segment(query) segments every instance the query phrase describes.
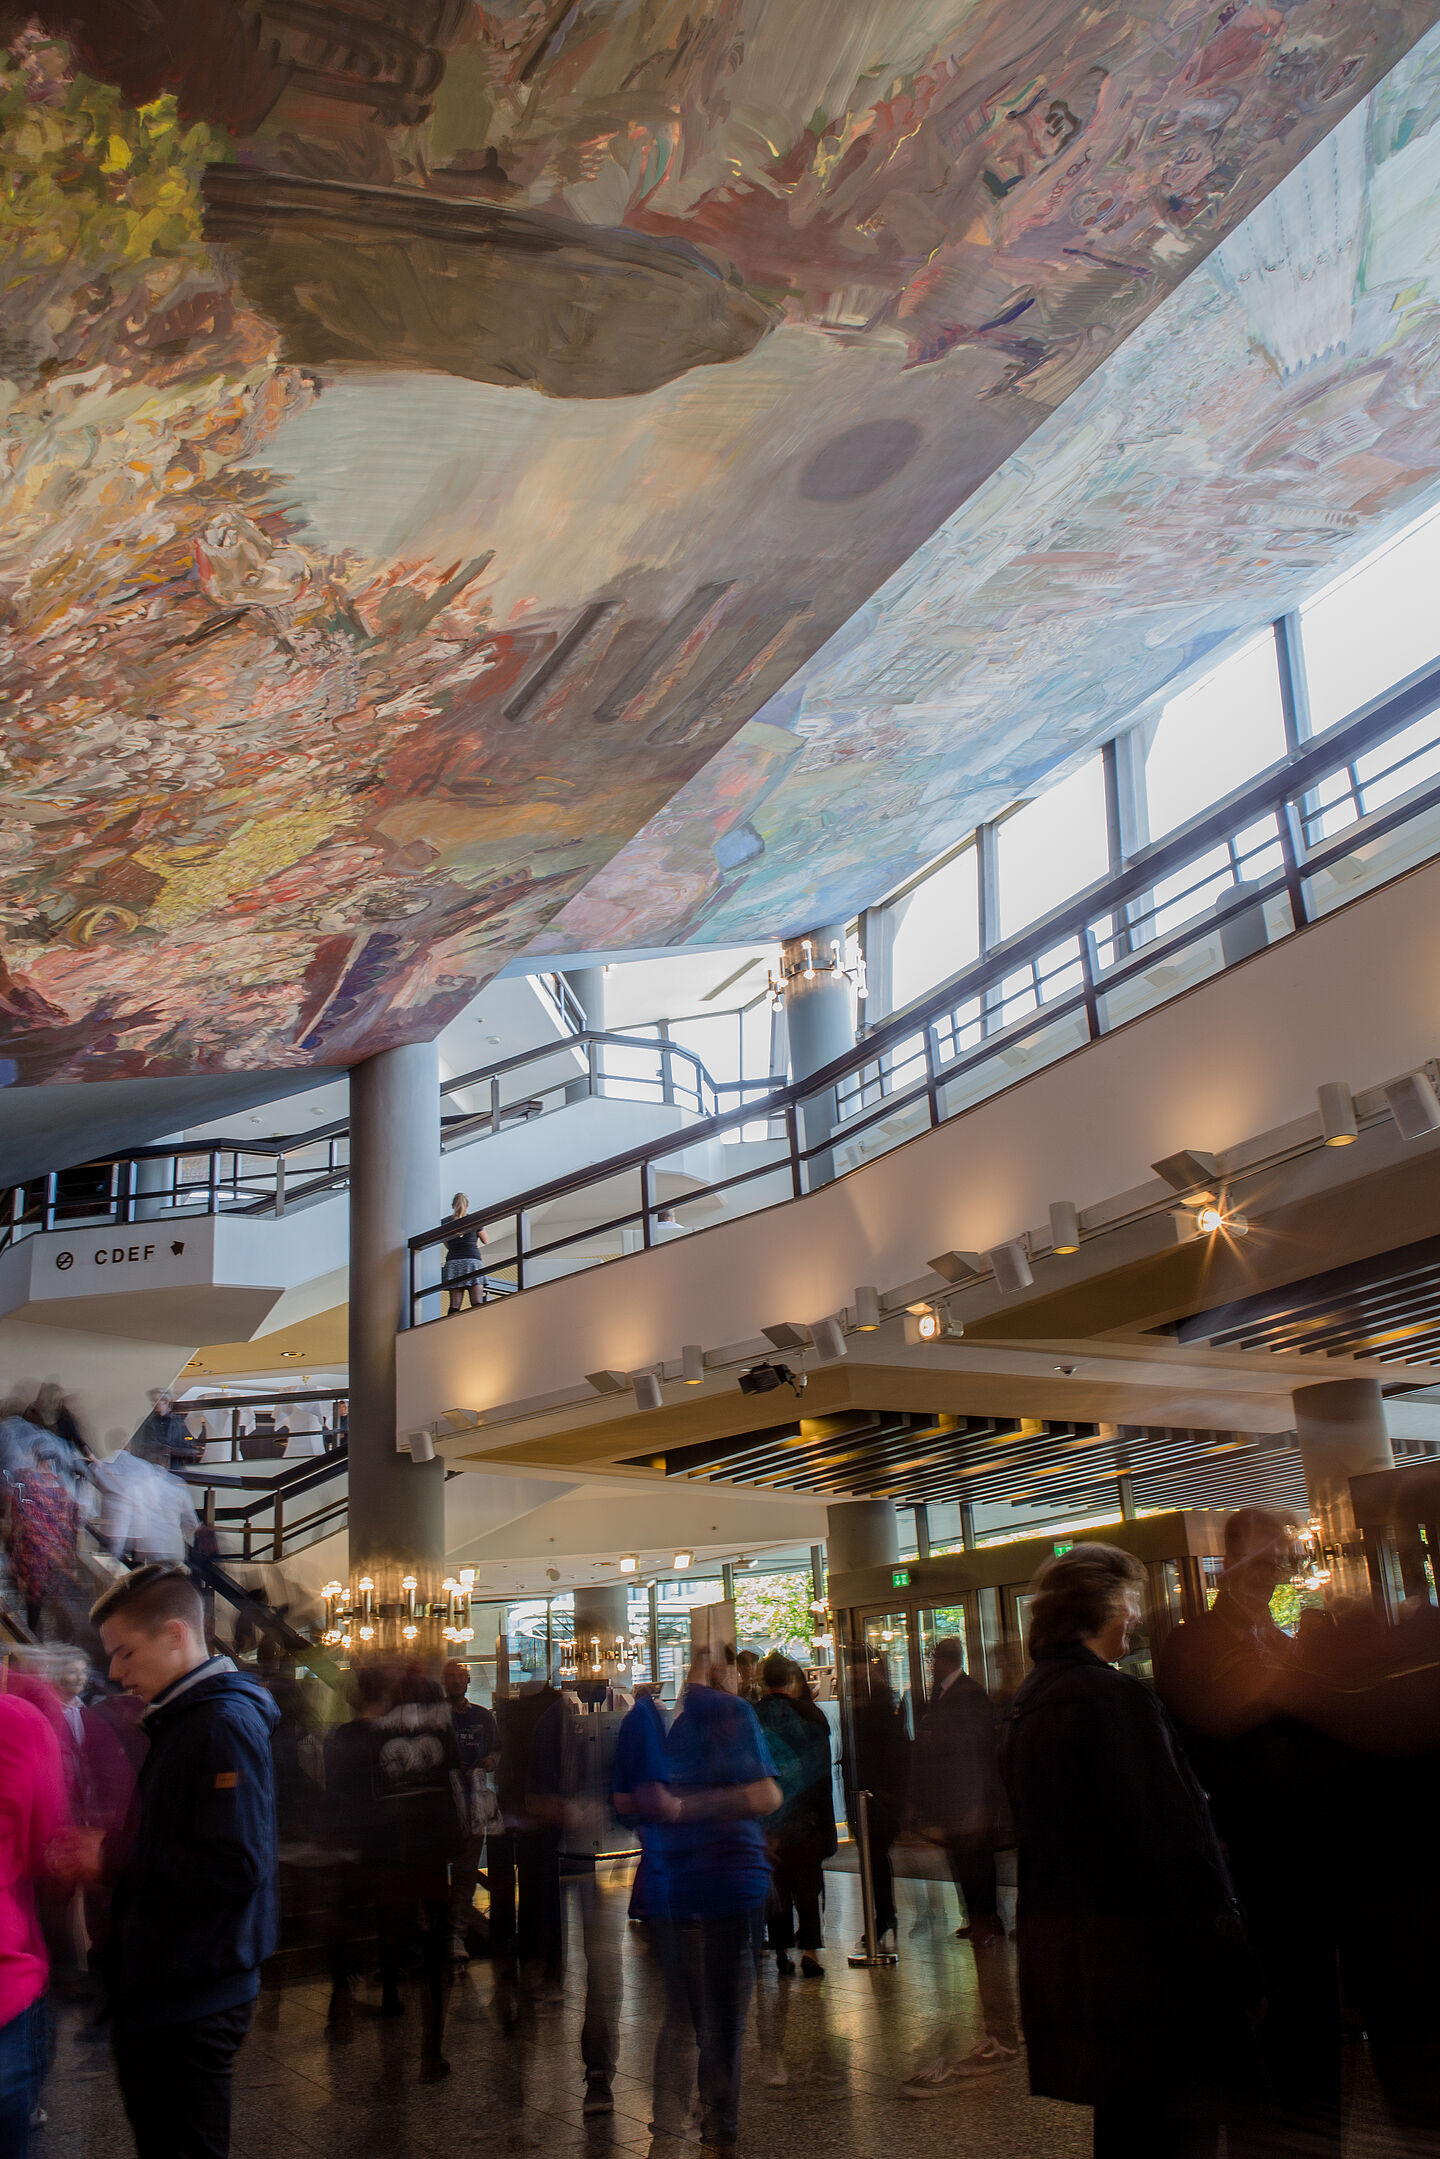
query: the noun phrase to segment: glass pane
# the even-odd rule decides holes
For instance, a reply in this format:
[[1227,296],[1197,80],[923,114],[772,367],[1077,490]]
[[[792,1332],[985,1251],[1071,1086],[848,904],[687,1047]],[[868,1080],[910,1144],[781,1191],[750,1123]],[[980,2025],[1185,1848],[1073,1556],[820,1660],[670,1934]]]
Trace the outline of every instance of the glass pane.
[[[669,1029],[670,1040],[698,1056],[713,1081],[733,1081],[741,1078],[739,1016],[733,1012],[671,1021]],[[673,1064],[677,1089],[694,1092],[694,1070],[686,1060],[676,1059]]]
[[946,1607],[922,1609],[919,1615],[919,1626],[923,1671],[923,1682],[927,1698],[933,1693],[933,1654],[938,1641],[956,1638],[960,1643],[964,1667],[973,1676],[984,1677],[973,1672],[965,1612],[961,1604]]
[[1159,839],[1285,756],[1286,749],[1274,636],[1269,628],[1208,675],[1166,703],[1145,760],[1145,782],[1151,840]]
[[1095,758],[998,825],[1001,936],[1009,937],[1108,873],[1108,840],[1102,760]]
[[1300,613],[1313,728],[1319,732],[1342,719],[1440,654],[1440,611],[1434,600],[1440,573],[1440,513],[1432,511],[1410,529],[1307,603]]
[[926,879],[895,906],[891,967],[891,1010],[899,1010],[973,962],[979,956],[979,915],[976,849],[969,847]]
[[885,1679],[896,1699],[910,1707],[910,1671],[906,1614],[900,1612],[867,1616],[863,1622],[865,1648],[869,1662],[883,1667]]
[[987,1058],[981,1058],[938,1088],[941,1118],[947,1118],[989,1096],[1002,1091],[1030,1073],[1084,1045],[1089,1039],[1087,1017],[1083,1008],[1048,1022],[1039,1022],[1034,1029]]

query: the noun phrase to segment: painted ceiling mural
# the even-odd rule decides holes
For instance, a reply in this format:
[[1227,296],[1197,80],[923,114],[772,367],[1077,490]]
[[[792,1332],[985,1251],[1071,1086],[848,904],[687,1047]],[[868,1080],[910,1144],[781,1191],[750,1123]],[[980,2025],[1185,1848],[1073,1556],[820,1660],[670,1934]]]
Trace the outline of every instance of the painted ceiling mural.
[[[722,877],[758,844],[760,795],[797,783],[809,802],[807,711],[744,725],[927,537],[1051,416],[1425,31],[1433,0],[1073,8],[1069,0],[497,0],[240,0],[56,0],[3,26],[0,357],[0,1050],[20,1082],[333,1063],[435,1032],[507,959],[536,944],[632,837],[703,773],[712,802],[699,885],[661,863],[673,935],[724,923]],[[777,851],[756,906],[787,910],[796,870]],[[840,793],[796,821],[821,834],[858,814]],[[845,845],[864,852],[874,796]]]
[[1262,624],[1404,522],[1440,488],[1440,33],[1432,32],[1149,320],[560,914],[539,948],[559,952],[792,933],[848,916],[1003,809],[1235,633]]

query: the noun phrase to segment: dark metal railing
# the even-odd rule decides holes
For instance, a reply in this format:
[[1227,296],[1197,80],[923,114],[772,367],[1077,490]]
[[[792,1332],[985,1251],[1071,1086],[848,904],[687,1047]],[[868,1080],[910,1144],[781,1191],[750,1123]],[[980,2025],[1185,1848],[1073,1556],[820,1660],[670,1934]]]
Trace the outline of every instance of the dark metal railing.
[[[269,1140],[221,1140],[188,1147],[140,1147],[16,1186],[0,1199],[0,1249],[21,1237],[48,1230],[129,1225],[224,1213],[278,1216],[321,1201],[349,1185],[348,1122],[342,1119],[308,1133]],[[447,1080],[442,1085],[441,1150],[470,1145],[587,1096],[648,1101],[697,1117],[714,1117],[729,1099],[772,1092],[774,1080],[716,1082],[696,1053],[668,1040],[581,1028],[577,1032]],[[530,1092],[515,1092],[515,1077],[564,1059],[570,1065]],[[474,1090],[485,1098],[483,1107],[444,1109],[445,1102]]]
[[[846,1055],[802,1082],[524,1192],[411,1240],[411,1322],[440,1317],[439,1248],[461,1228],[485,1226],[490,1237],[484,1265],[490,1283],[520,1291],[809,1192],[946,1121],[1440,853],[1440,669],[1432,665],[1288,757],[978,961],[904,1013],[888,1018]],[[749,1141],[725,1175],[700,1174],[707,1143]]]
[[[244,1561],[281,1559],[344,1527],[348,1518],[348,1450],[343,1443],[325,1456],[301,1460],[270,1477],[217,1475],[210,1469],[196,1465],[177,1471],[200,1497],[202,1518],[207,1529],[239,1535],[241,1550],[224,1555]],[[221,1505],[222,1494],[255,1494],[236,1503]],[[323,1494],[316,1505],[304,1504]]]

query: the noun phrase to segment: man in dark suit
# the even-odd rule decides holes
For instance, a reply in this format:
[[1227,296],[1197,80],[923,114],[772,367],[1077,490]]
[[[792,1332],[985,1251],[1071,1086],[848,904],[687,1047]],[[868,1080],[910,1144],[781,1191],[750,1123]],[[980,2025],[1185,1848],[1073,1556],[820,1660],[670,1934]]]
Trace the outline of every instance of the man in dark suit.
[[958,2063],[932,2044],[915,2075],[902,2087],[906,2097],[927,2097],[965,2079],[1009,2065],[1019,2051],[1013,1997],[1005,1958],[1005,1935],[999,1916],[995,1852],[1006,1836],[1007,1808],[998,1765],[997,1725],[993,1706],[985,1689],[965,1672],[961,1641],[949,1635],[933,1645],[931,1697],[917,1727],[911,1756],[910,1817],[915,1830],[945,1851],[966,1914],[961,1933],[974,1948],[986,2037]]

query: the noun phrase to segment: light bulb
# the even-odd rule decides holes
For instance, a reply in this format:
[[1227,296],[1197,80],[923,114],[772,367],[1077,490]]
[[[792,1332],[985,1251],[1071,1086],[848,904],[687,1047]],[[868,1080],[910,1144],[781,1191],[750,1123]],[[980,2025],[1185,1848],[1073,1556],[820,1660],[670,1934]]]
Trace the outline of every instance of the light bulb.
[[369,1641],[373,1639],[375,1630],[372,1626],[364,1625],[359,1630],[359,1636],[362,1641]]
[[470,1591],[473,1587],[476,1579],[476,1571],[474,1567],[467,1566],[460,1569],[459,1574],[459,1581],[461,1589],[466,1592]]
[[638,1555],[634,1553],[625,1553],[620,1556],[618,1563],[620,1574],[632,1574],[637,1571],[639,1562]]
[[404,1590],[409,1591],[416,1589],[418,1585],[416,1577],[411,1574],[408,1574],[402,1578],[401,1586]]
[[361,1592],[373,1592],[375,1585],[372,1578],[367,1575],[361,1577],[357,1586]]
[[683,1571],[689,1568],[693,1563],[693,1551],[683,1550],[675,1552],[673,1562],[674,1568],[678,1571]]
[[407,1641],[414,1641],[418,1636],[418,1627],[412,1624],[407,1624],[402,1630],[402,1637]]
[[1212,1234],[1221,1228],[1224,1218],[1218,1207],[1207,1205],[1199,1210],[1196,1217],[1197,1227],[1203,1234]]

